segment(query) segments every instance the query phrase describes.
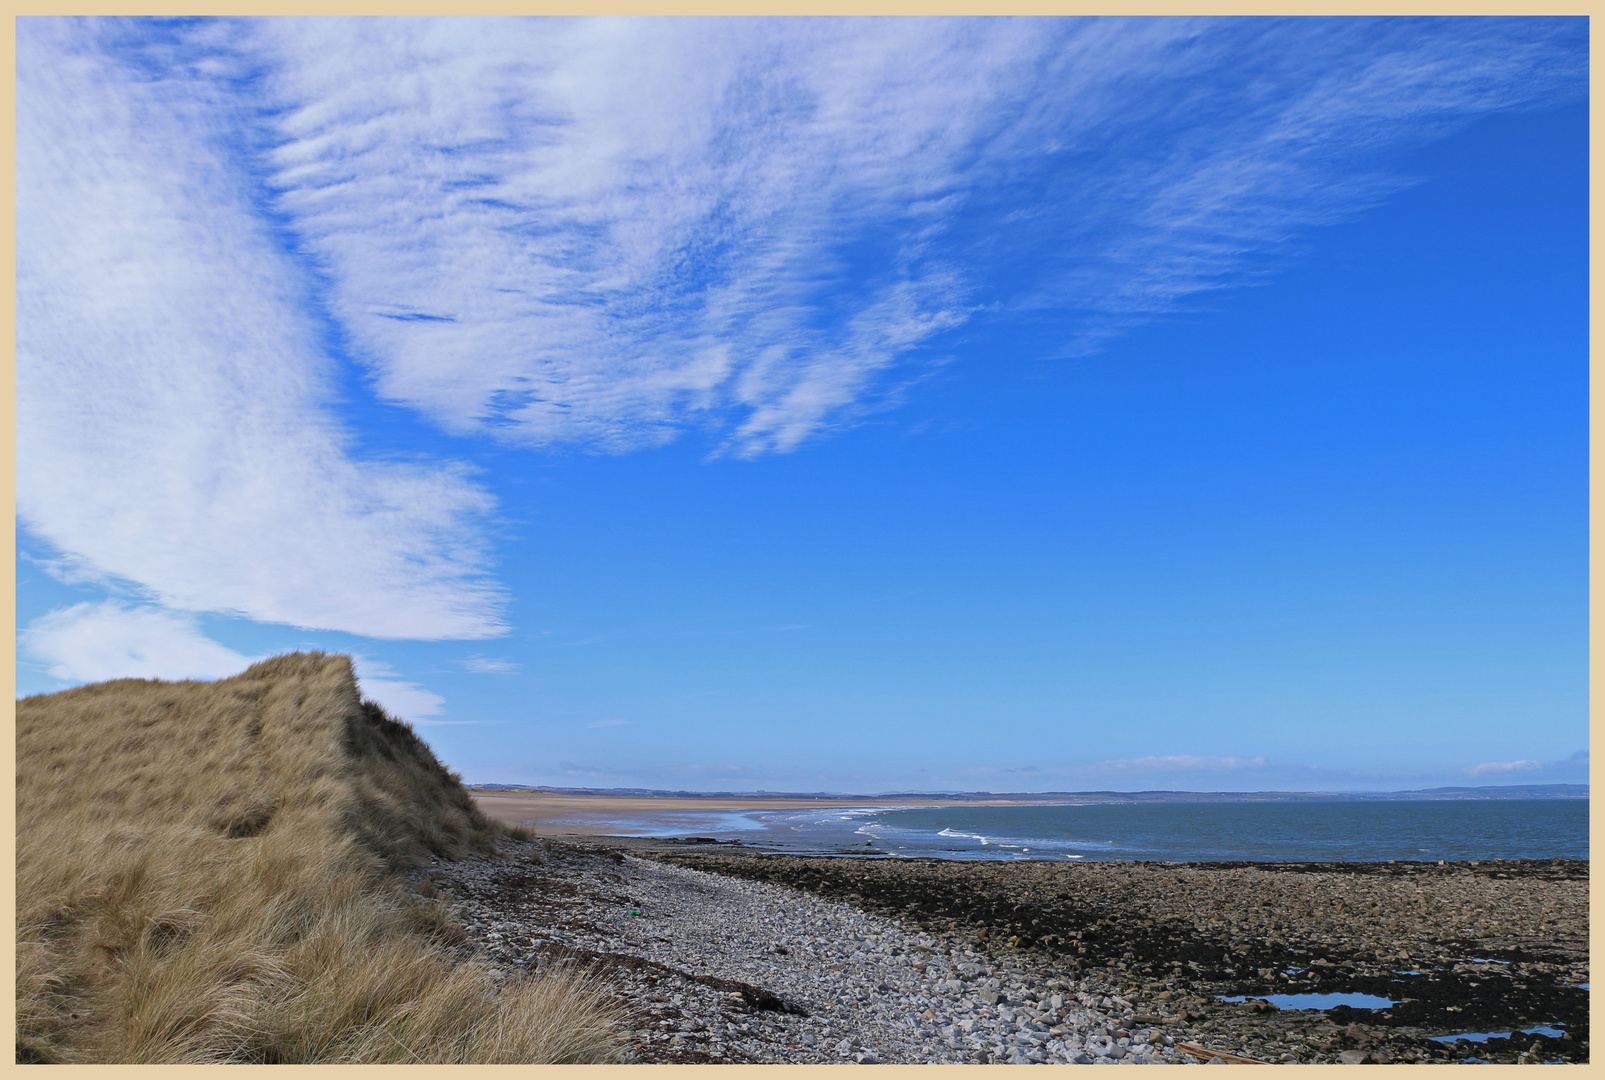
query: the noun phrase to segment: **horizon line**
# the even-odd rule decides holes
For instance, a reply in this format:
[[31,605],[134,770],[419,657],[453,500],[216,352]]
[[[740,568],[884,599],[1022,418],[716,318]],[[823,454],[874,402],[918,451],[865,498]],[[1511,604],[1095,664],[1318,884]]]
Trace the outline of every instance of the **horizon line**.
[[1506,784],[1450,786],[1382,791],[1262,789],[1254,791],[1183,789],[1145,789],[1127,792],[1110,789],[1067,791],[1002,792],[969,790],[921,791],[889,791],[869,793],[816,791],[804,792],[759,789],[746,791],[667,789],[635,787],[577,787],[533,784],[465,783],[466,788],[482,790],[528,791],[537,793],[657,797],[705,798],[758,797],[798,799],[884,799],[893,798],[1000,799],[1096,798],[1111,799],[1164,796],[1198,796],[1224,798],[1301,797],[1307,799],[1377,799],[1389,796],[1450,799],[1457,796],[1510,797],[1523,793],[1550,798],[1587,798],[1588,783]]

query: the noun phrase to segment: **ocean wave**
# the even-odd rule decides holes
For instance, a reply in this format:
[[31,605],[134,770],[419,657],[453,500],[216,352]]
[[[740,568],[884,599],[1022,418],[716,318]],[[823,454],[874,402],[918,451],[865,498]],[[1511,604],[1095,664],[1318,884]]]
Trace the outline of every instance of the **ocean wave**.
[[944,828],[934,835],[956,839],[969,839],[979,841],[981,845],[1023,850],[1043,849],[1056,851],[1067,850],[1110,851],[1120,847],[1113,841],[1106,841],[1069,838],[999,836],[992,836],[949,828]]
[[[1494,857],[1500,849],[1464,838],[1460,817],[1478,810],[1475,804],[1425,804],[1411,805],[1405,828],[1396,820],[1401,810],[1357,804],[1316,806],[1243,804],[1209,808],[1175,806],[1048,807],[810,806],[737,814],[725,820],[722,835],[840,854],[866,853],[968,860],[1060,860],[1159,859],[1164,861],[1389,858]],[[1545,854],[1570,855],[1569,843],[1586,857],[1586,817],[1560,822],[1576,834],[1563,849]],[[665,827],[708,835],[706,818],[678,817]],[[1498,840],[1510,854],[1525,854],[1532,845],[1522,834]],[[1356,825],[1365,825],[1383,836],[1355,841]],[[752,837],[752,818],[769,826],[770,837]],[[1531,804],[1528,815],[1552,811],[1548,804]],[[1505,827],[1501,818],[1487,828]]]
[[918,806],[888,806],[831,808],[822,815],[822,810],[815,808],[799,808],[782,811],[762,811],[763,819],[773,825],[783,824],[792,828],[818,826],[841,825],[869,816],[875,816],[889,811],[919,809]]

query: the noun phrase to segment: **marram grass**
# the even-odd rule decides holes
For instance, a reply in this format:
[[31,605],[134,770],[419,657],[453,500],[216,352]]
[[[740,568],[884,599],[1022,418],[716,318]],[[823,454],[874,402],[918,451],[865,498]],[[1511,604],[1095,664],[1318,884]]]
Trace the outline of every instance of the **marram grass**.
[[405,887],[399,874],[427,852],[450,858],[493,851],[496,829],[411,730],[361,698],[347,657],[308,652],[277,657],[217,683],[120,680],[20,700],[17,707],[17,1060],[86,1063],[326,1063],[330,1062],[567,1063],[611,1061],[614,1010],[602,989],[573,972],[498,983],[481,964],[456,961],[448,950],[462,939],[440,904]]

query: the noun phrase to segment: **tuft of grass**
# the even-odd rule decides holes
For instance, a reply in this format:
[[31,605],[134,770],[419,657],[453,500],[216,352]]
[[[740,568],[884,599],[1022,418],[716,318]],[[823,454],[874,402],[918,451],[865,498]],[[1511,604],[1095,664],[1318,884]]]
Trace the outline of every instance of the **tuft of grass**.
[[71,1063],[574,1063],[612,1060],[613,1007],[600,987],[572,969],[498,984],[479,962],[456,962],[448,950],[463,939],[442,902],[404,888],[398,875],[428,853],[447,858],[494,850],[498,831],[411,729],[360,698],[348,658],[318,653],[279,656],[218,683],[118,680],[17,702],[17,1060]]

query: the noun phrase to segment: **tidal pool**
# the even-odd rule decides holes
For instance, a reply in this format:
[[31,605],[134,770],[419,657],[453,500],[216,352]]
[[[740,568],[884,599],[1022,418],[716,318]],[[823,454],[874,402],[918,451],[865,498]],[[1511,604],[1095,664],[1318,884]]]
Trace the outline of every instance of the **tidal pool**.
[[1462,1033],[1429,1037],[1434,1041],[1447,1043],[1462,1040],[1473,1042],[1484,1042],[1492,1038],[1511,1039],[1518,1035],[1541,1035],[1558,1038],[1564,1034],[1563,1029],[1547,1026],[1539,1026],[1528,1029],[1490,1033]]
[[[1258,997],[1275,1005],[1280,1009],[1302,1009],[1327,1010],[1343,1005],[1358,1009],[1379,1009],[1392,1007],[1398,1003],[1387,998],[1359,993],[1328,993],[1320,994],[1264,995]],[[1244,996],[1221,997],[1223,1002],[1241,1002],[1248,999]]]

